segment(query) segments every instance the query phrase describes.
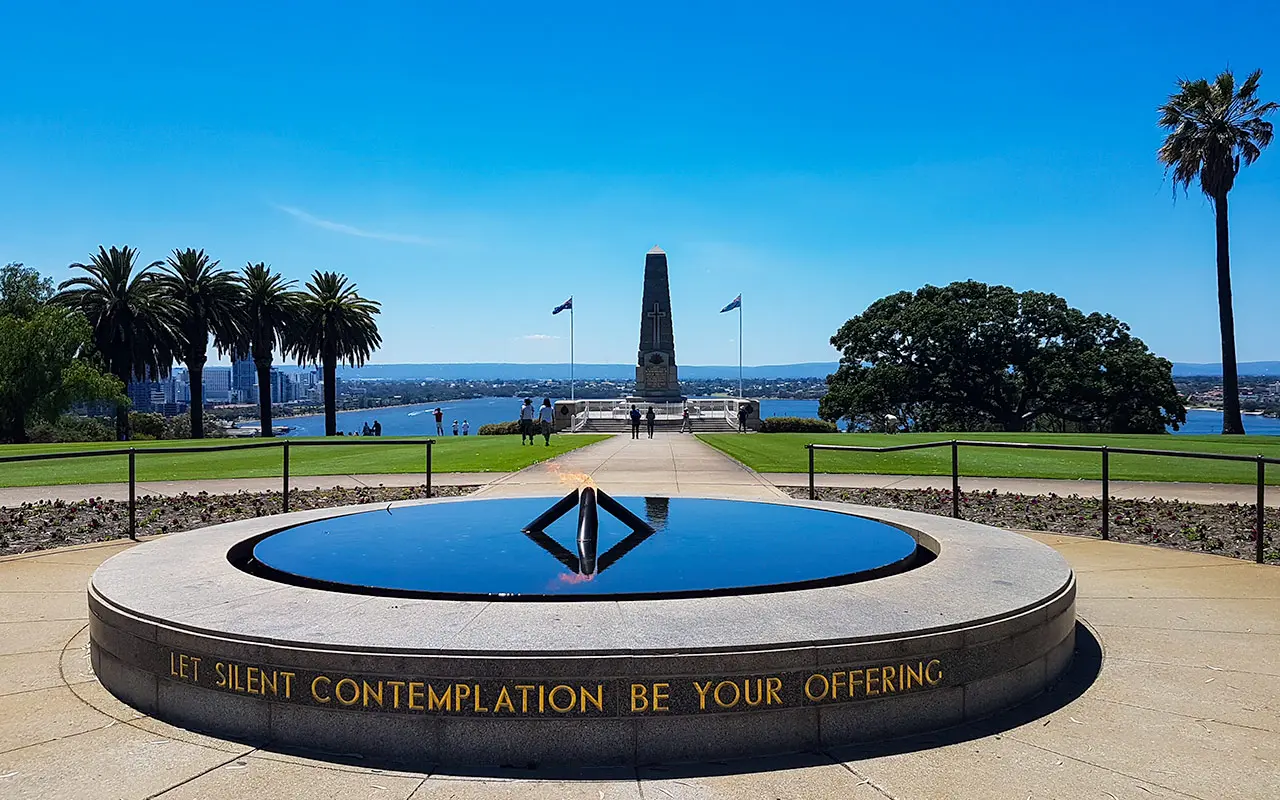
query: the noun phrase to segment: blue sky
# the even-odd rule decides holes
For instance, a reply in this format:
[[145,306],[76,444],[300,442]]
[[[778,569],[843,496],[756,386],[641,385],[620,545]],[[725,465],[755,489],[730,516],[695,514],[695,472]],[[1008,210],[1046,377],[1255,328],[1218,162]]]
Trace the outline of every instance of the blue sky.
[[[1179,76],[1209,76],[1228,64],[1241,73],[1262,67],[1264,95],[1280,99],[1280,6],[1242,1],[1224,13],[1206,13],[1204,3],[914,3],[903,9],[842,4],[539,4],[335,3],[109,4],[4,4],[0,101],[0,262],[21,261],[61,278],[100,244],[132,244],[150,261],[177,247],[203,247],[230,267],[261,260],[297,278],[318,268],[342,270],[383,307],[381,361],[567,361],[568,318],[548,313],[571,293],[576,297],[577,357],[581,362],[628,362],[636,352],[643,254],[656,243],[670,254],[678,362],[735,363],[737,320],[716,311],[741,291],[744,295],[747,364],[833,359],[828,339],[842,322],[885,293],[967,278],[1057,292],[1082,309],[1115,313],[1158,353],[1181,362],[1218,360],[1212,208],[1197,193],[1174,201],[1153,154],[1161,139],[1154,112]],[[1231,198],[1239,353],[1242,360],[1280,358],[1280,144],[1241,177]]]

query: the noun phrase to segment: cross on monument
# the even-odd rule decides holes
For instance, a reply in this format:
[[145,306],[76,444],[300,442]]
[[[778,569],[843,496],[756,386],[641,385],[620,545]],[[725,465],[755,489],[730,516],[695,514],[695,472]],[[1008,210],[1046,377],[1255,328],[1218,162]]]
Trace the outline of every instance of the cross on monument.
[[656,350],[660,345],[660,322],[662,318],[668,316],[667,312],[661,311],[661,307],[659,303],[654,303],[652,311],[647,312],[646,316],[653,318],[654,326],[654,340],[653,345]]

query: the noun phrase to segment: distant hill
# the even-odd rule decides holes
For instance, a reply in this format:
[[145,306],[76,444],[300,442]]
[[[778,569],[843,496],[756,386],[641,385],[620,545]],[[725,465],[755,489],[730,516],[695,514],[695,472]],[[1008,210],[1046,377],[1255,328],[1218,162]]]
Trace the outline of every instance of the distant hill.
[[[518,380],[567,379],[570,366],[566,363],[536,364],[487,363],[460,363],[456,364],[372,364],[357,368],[338,367],[338,377],[349,380]],[[747,378],[772,379],[824,378],[837,368],[836,362],[812,362],[796,364],[745,366],[742,375]],[[635,366],[626,364],[577,364],[574,368],[575,377],[584,380],[606,380],[629,381],[635,379]],[[738,366],[699,366],[679,365],[679,373],[682,378],[693,380],[738,377]]]
[[[1173,377],[1220,377],[1222,373],[1222,363],[1178,363],[1174,362],[1172,371]],[[1280,361],[1256,361],[1254,362],[1239,362],[1237,371],[1240,376],[1265,376],[1280,375]]]

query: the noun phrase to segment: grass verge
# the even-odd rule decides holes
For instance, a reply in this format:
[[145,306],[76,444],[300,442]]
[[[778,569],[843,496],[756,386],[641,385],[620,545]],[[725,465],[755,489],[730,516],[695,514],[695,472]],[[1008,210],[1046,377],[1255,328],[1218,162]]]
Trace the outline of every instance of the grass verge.
[[[228,444],[227,440],[137,442],[136,475],[138,482],[281,476],[282,451],[278,448],[202,453],[165,453],[165,449],[177,446],[207,446]],[[594,435],[552,436],[551,445],[522,445],[518,436],[448,437],[438,439],[433,449],[433,471],[437,473],[456,472],[512,472],[607,438]],[[298,476],[350,474],[405,474],[425,471],[425,444],[393,445],[292,446],[318,439],[290,438],[290,474]],[[0,463],[0,487],[126,482],[128,478],[127,456],[71,458],[34,462]],[[126,443],[108,442],[28,445],[0,445],[0,456],[117,449]]]
[[[1100,446],[1215,453],[1280,458],[1280,437],[1244,436],[1105,435],[1075,434],[969,434],[700,434],[698,438],[757,471],[769,473],[805,473],[808,469],[807,442],[877,447],[954,439]],[[1010,477],[1072,480],[1101,478],[1101,455],[1094,453],[961,448],[959,456],[960,474],[973,477]],[[1113,480],[1173,482],[1250,483],[1256,482],[1256,465],[1171,457],[1111,454],[1110,475]],[[950,475],[951,455],[949,447],[926,450],[888,453],[816,452],[815,466],[818,472],[917,475]],[[1280,484],[1280,466],[1270,465],[1266,475],[1268,484]]]

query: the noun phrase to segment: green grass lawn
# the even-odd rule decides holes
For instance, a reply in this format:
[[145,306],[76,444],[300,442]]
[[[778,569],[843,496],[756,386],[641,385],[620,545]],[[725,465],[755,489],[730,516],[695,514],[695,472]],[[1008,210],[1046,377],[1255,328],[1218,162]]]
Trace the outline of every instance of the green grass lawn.
[[[701,434],[698,438],[760,472],[800,473],[808,470],[807,442],[875,447],[954,439],[1068,444],[1219,453],[1280,458],[1280,437],[1246,436],[1098,435],[1083,434],[970,434]],[[1069,479],[1100,479],[1102,457],[1096,453],[1002,450],[961,447],[959,461],[960,473],[967,476]],[[1177,481],[1228,483],[1255,483],[1256,465],[1192,459],[1114,454],[1110,455],[1110,472],[1112,480]],[[950,447],[927,450],[878,454],[868,453],[817,451],[815,465],[818,472],[923,475],[950,475]],[[1267,483],[1280,485],[1280,466],[1268,465]]]
[[[208,453],[164,453],[165,447],[225,445],[227,440],[137,442],[136,476],[138,482],[253,477],[275,477],[281,475],[282,455],[280,448]],[[433,451],[433,472],[511,472],[606,438],[601,435],[552,436],[551,445],[521,446],[519,436],[447,437],[438,439]],[[425,472],[425,445],[406,445],[356,445],[317,447],[290,447],[290,474],[299,476],[345,474],[387,474]],[[34,462],[0,463],[0,487],[85,483],[111,483],[128,481],[127,456],[58,459]],[[28,445],[0,445],[0,456],[115,449],[128,445],[114,442]],[[318,439],[290,438],[292,444]]]

